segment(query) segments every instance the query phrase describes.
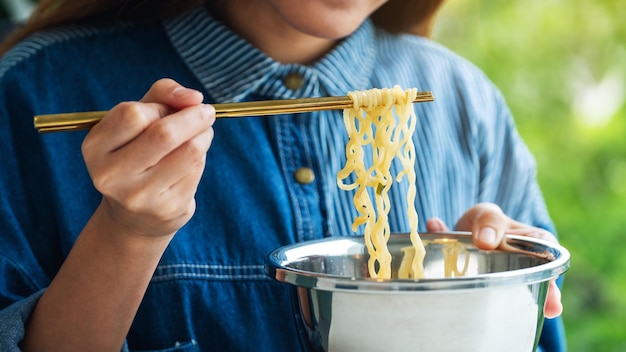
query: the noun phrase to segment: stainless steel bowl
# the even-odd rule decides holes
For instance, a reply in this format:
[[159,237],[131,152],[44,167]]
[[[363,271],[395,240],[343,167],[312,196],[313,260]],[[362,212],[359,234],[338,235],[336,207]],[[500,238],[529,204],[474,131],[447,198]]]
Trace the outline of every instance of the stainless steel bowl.
[[[367,269],[368,254],[362,237],[336,237],[290,245],[278,249],[268,255],[265,267],[266,272],[271,278],[296,286],[303,327],[307,330],[312,350],[320,351],[535,351],[543,324],[543,312],[549,281],[569,269],[570,253],[561,246],[529,237],[507,235],[501,249],[493,251],[479,250],[473,247],[470,233],[451,232],[419,234],[426,243],[425,278],[418,280],[383,280],[370,278]],[[444,278],[442,247],[446,241],[458,241],[465,245],[469,257],[467,271],[463,277]],[[401,248],[411,245],[407,234],[391,235],[388,245],[393,257],[392,271],[396,273],[402,256]],[[457,265],[462,268],[465,264],[465,255],[460,255]]]

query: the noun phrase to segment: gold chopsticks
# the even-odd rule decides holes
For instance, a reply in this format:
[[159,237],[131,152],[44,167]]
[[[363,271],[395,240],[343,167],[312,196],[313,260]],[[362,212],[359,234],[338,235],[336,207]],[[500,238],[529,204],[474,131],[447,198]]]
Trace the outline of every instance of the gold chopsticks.
[[[344,109],[352,107],[353,103],[352,99],[347,96],[341,96],[339,97],[330,97],[274,100],[232,103],[212,104],[216,111],[216,118],[260,116],[326,110]],[[91,112],[82,112],[38,115],[34,117],[34,126],[40,132],[50,132],[83,130],[88,129],[100,121],[107,111],[93,111]],[[414,102],[422,102],[433,101],[434,98],[431,92],[418,92]]]

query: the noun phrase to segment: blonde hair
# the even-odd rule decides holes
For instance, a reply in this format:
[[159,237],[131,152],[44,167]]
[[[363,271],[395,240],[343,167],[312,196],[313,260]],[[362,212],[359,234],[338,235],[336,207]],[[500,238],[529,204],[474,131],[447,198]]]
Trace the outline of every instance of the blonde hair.
[[[107,21],[113,19],[121,20],[154,21],[179,15],[185,12],[203,5],[218,6],[220,2],[229,0],[181,0],[177,1],[165,0],[40,0],[29,19],[10,34],[0,46],[0,55],[2,55],[18,42],[34,32],[62,25],[76,23],[95,23]],[[390,0],[372,15],[373,22],[382,28],[395,33],[401,32],[412,33],[417,35],[428,36],[434,22],[435,15],[443,0]]]

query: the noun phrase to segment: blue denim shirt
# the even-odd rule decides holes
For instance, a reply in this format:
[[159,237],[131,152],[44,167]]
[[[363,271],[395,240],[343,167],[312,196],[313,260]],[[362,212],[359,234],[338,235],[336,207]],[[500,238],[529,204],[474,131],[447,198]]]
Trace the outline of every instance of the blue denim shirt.
[[[495,202],[516,220],[553,230],[535,178],[535,162],[517,132],[501,94],[477,68],[441,46],[421,37],[388,35],[367,22],[324,57],[310,66],[277,63],[213,19],[205,10],[201,9],[153,26],[119,22],[105,27],[66,27],[34,35],[9,52],[0,63],[0,273],[0,351],[16,350],[24,332],[24,325],[39,296],[48,285],[101,198],[91,183],[81,156],[81,144],[86,132],[39,134],[32,127],[32,117],[37,114],[107,109],[124,100],[139,100],[154,81],[167,76],[203,92],[208,103],[344,95],[349,91],[398,85],[434,91],[436,102],[416,104],[417,207],[423,232],[424,220],[437,215],[452,227],[465,210],[478,202]],[[350,235],[353,215],[352,193],[337,189],[335,174],[343,164],[346,138],[340,110],[301,114],[218,120],[215,125],[215,138],[207,156],[206,168],[197,193],[197,210],[193,218],[176,235],[159,263],[126,340],[125,350],[167,350],[293,351],[306,349],[291,288],[266,278],[263,271],[263,259],[270,251],[290,243],[329,236]],[[402,211],[406,184],[399,184],[392,192],[391,232],[406,232],[409,225]],[[542,342],[548,351],[558,351],[563,345],[560,319],[547,321]],[[299,168],[310,168],[316,177],[312,183],[299,183],[294,175]],[[283,79],[293,73],[304,79],[301,88],[288,88]]]

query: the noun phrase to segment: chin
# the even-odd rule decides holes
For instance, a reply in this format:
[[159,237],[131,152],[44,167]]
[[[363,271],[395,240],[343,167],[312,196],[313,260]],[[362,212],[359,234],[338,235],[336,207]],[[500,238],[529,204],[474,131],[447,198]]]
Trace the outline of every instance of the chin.
[[329,39],[337,39],[345,37],[354,32],[368,17],[372,12],[385,2],[384,0],[303,0],[296,1],[290,0],[274,0],[275,9],[280,15],[284,21],[288,23],[294,28],[309,35]]
[[348,36],[358,29],[361,24],[366,20],[364,19],[356,21],[334,20],[328,18],[321,21],[312,19],[305,21],[300,21],[296,23],[292,23],[292,26],[298,30],[309,35],[321,38],[330,39],[340,39]]

